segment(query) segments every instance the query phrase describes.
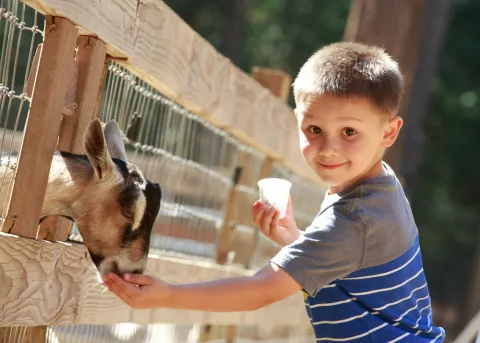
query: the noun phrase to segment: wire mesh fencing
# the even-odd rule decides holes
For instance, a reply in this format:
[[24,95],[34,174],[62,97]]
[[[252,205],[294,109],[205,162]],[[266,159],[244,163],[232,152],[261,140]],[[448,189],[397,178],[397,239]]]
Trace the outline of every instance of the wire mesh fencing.
[[[153,231],[151,242],[151,251],[193,255],[197,258],[214,259],[217,253],[219,234],[224,225],[224,219],[230,189],[236,186],[238,207],[231,220],[236,224],[230,248],[233,253],[233,264],[236,259],[253,268],[263,265],[280,249],[252,227],[250,208],[258,196],[257,183],[267,156],[257,150],[244,145],[232,136],[164,96],[119,64],[110,62],[99,106],[99,118],[105,123],[112,119],[117,121],[122,131],[129,161],[139,166],[149,180],[159,183],[162,187],[162,206]],[[0,147],[2,154],[0,166],[0,217],[5,217],[6,206],[11,188],[19,149],[30,106],[33,61],[39,45],[43,40],[44,16],[17,0],[0,0]],[[114,325],[78,325],[43,327],[39,330],[28,327],[0,328],[0,342],[35,342],[35,335],[43,335],[47,342],[178,342],[197,341],[198,327],[160,324],[144,326],[121,323]],[[297,219],[304,220],[313,214],[318,195],[309,183],[295,176],[279,164],[275,164],[270,176],[288,178],[294,185],[292,192]],[[234,184],[233,176],[240,164],[243,168],[244,177],[239,185]],[[245,333],[244,341],[259,340]],[[75,227],[71,238],[78,239],[78,231]],[[243,165],[240,156],[246,156],[249,162]],[[255,251],[243,249],[248,245]],[[240,335],[236,341],[242,342]]]
[[99,107],[99,118],[105,123],[111,120],[117,121],[122,132],[129,161],[138,165],[149,180],[160,184],[162,188],[162,204],[151,238],[151,251],[166,251],[194,255],[200,257],[211,258],[215,257],[218,234],[223,222],[223,217],[229,189],[234,185],[232,179],[236,166],[237,154],[242,145],[231,136],[167,98],[117,63],[110,62]]
[[[121,323],[114,325],[81,325],[53,326],[48,328],[46,336],[45,343],[124,343],[198,343],[201,331],[203,327],[199,324],[191,325],[160,324],[140,325],[129,323]],[[305,343],[310,342],[314,339],[310,331],[293,327],[283,328],[279,327],[243,326],[238,326],[236,331],[235,342],[240,343],[251,343],[255,342],[276,343]],[[228,326],[216,326],[212,328],[213,332],[210,342],[225,342]]]
[[0,168],[0,215],[2,219],[6,217],[6,212],[19,150],[30,105],[30,98],[31,94],[27,94],[26,86],[29,81],[30,72],[37,47],[43,40],[43,31],[39,28],[44,26],[44,19],[41,14],[17,0],[1,0],[0,5],[0,149],[1,153]]
[[[244,145],[227,133],[187,110],[161,94],[119,64],[110,62],[100,104],[99,116],[104,123],[114,118],[122,129],[129,159],[143,170],[147,178],[162,185],[163,196],[162,207],[152,237],[152,250],[156,250],[190,254],[211,259],[215,257],[219,232],[222,227],[229,188],[233,187],[232,177],[237,166],[239,152],[250,156],[250,162],[243,172],[258,176],[266,157],[256,150]],[[31,84],[30,73],[37,47],[43,40],[44,17],[18,0],[1,0],[0,15],[0,145],[2,153],[0,168],[0,215],[4,218],[19,150],[30,104],[27,84]],[[238,185],[237,207],[235,216],[237,241],[232,245],[242,245],[245,240],[259,240],[249,218],[248,209],[257,197],[257,179],[250,177],[246,183]],[[309,207],[318,196],[309,184],[292,174],[280,164],[276,164],[270,176],[290,179],[294,185],[292,192],[296,217],[304,227],[315,210]],[[263,249],[267,255],[276,250]],[[72,237],[78,237],[78,230],[74,230]]]
[[[186,254],[212,260],[216,257],[219,234],[222,229],[229,191],[234,185],[233,176],[238,166],[243,167],[241,181],[237,186],[235,213],[231,219],[234,229],[230,246],[230,262],[245,265],[260,265],[268,261],[278,250],[278,246],[259,234],[253,226],[250,212],[251,206],[258,197],[257,183],[266,158],[264,154],[253,148],[246,146],[230,135],[161,94],[141,79],[116,62],[110,62],[99,107],[99,118],[105,123],[115,119],[122,131],[129,161],[139,166],[150,181],[159,183],[162,188],[162,206],[151,236],[151,251],[172,254]],[[294,206],[294,213],[300,228],[305,228],[317,213],[323,196],[314,185],[294,174],[279,163],[274,163],[270,174],[265,176],[285,178],[292,182],[292,198]],[[244,246],[251,246],[258,251],[248,250]],[[78,237],[78,231],[74,231],[73,237]]]

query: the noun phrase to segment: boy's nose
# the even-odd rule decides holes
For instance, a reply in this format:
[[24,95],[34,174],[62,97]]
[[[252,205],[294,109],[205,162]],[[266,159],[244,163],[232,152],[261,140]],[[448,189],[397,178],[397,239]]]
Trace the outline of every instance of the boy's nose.
[[318,150],[318,155],[328,157],[333,156],[337,156],[338,154],[338,146],[336,142],[332,140],[324,140],[320,146]]

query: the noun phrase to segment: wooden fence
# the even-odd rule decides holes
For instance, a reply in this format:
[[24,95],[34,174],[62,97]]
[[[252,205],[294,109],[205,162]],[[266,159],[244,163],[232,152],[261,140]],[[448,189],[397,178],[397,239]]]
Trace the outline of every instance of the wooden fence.
[[[0,327],[30,327],[22,331],[0,330],[2,341],[19,341],[26,333],[47,338],[45,326],[73,324],[168,323],[179,325],[227,325],[226,335],[231,337],[235,327],[288,328],[288,335],[308,336],[310,328],[300,293],[257,311],[245,313],[215,313],[160,309],[144,311],[132,310],[100,287],[86,249],[82,243],[71,239],[75,234],[70,222],[57,218],[37,226],[54,149],[82,153],[82,137],[87,124],[97,115],[104,120],[116,118],[125,134],[134,114],[142,115],[144,135],[140,140],[125,138],[129,157],[146,172],[146,176],[164,186],[171,201],[165,201],[156,225],[146,272],[160,277],[169,282],[194,282],[238,275],[250,275],[279,249],[251,228],[250,207],[256,196],[256,180],[269,176],[287,177],[293,182],[292,197],[298,222],[305,226],[318,208],[325,190],[305,164],[298,148],[298,134],[292,109],[278,96],[286,96],[285,85],[275,95],[267,88],[269,71],[255,70],[253,75],[259,82],[241,71],[189,27],[161,0],[86,1],[82,0],[10,0],[1,11],[5,29],[0,65],[6,70],[11,67],[2,53],[7,50],[18,60],[14,44],[23,30],[43,36],[43,44],[32,38],[22,88],[16,92],[8,77],[2,79],[2,114],[4,99],[28,102],[30,109],[23,128],[16,127],[23,109],[19,107],[15,126],[8,131],[7,119],[2,125],[11,137],[12,147],[20,148],[18,164],[7,166],[16,173],[9,182],[0,235]],[[156,139],[165,126],[153,116],[178,120],[171,130],[178,131],[181,125],[189,132],[205,131],[205,139],[233,150],[235,159],[206,160],[193,150],[178,150],[178,146]],[[200,200],[194,181],[203,173],[211,180],[226,180],[218,192]],[[175,187],[165,175],[178,175],[177,163],[182,169],[182,187]],[[33,25],[27,26],[23,17],[30,7],[40,12],[33,14]],[[180,252],[170,242],[189,241],[189,249]],[[168,210],[172,208],[190,219],[186,226]],[[192,246],[200,241],[203,251],[213,246],[213,253],[198,253]],[[239,169],[243,171],[239,179],[233,181],[231,172]],[[200,221],[205,228],[200,236],[198,228]],[[45,27],[37,20],[45,15]],[[202,333],[201,339],[215,338]]]

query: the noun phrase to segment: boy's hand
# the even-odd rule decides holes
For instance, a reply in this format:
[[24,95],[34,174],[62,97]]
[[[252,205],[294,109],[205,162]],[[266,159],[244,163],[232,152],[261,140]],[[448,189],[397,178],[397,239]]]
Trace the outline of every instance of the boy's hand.
[[253,220],[255,224],[268,238],[282,246],[285,246],[295,241],[300,235],[300,231],[297,227],[292,211],[291,197],[289,197],[285,217],[279,220],[279,212],[273,207],[267,211],[267,206],[258,200],[253,204],[252,213]]
[[157,278],[152,276],[141,274],[125,274],[122,280],[117,274],[110,273],[103,278],[105,286],[120,298],[128,305],[135,309],[147,309],[165,306],[170,296],[169,285]]

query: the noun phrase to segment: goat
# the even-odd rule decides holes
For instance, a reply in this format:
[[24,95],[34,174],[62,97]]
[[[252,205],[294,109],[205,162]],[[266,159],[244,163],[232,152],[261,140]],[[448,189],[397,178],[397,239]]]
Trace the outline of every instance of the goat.
[[[93,262],[102,277],[112,271],[119,275],[127,272],[136,273],[143,273],[146,266],[152,228],[160,208],[161,192],[159,185],[146,180],[139,168],[128,162],[120,130],[115,120],[109,122],[102,128],[101,120],[95,119],[89,125],[84,136],[84,146],[86,155],[78,155],[59,151],[54,154],[42,209],[40,222],[47,216],[56,215],[69,218],[76,223]],[[2,191],[0,201],[4,201],[7,194]],[[3,168],[0,172],[13,173]]]

